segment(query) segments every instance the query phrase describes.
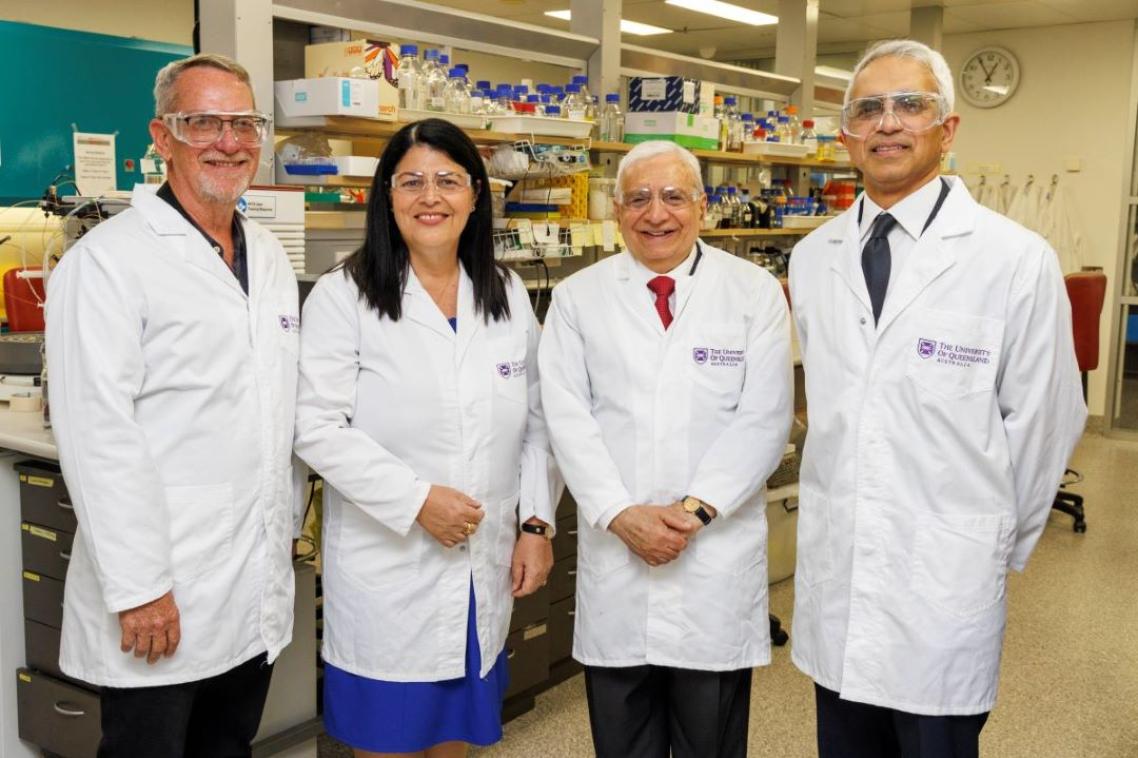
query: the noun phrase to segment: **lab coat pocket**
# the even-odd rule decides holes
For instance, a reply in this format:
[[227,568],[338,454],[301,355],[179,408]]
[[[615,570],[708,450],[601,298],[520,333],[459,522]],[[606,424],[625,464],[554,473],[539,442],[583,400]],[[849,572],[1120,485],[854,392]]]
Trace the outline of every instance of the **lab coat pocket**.
[[337,564],[348,578],[363,588],[367,589],[409,581],[418,574],[426,542],[434,539],[416,523],[405,536],[401,536],[370,516],[359,506],[345,499],[339,510],[338,526],[335,543],[326,543],[326,561]]
[[829,512],[830,506],[828,499],[809,487],[803,486],[800,482],[796,554],[796,583],[806,587],[812,587],[829,579],[832,569],[832,552],[830,544]]
[[294,360],[299,353],[300,320],[296,312],[296,306],[282,302],[275,307],[270,315],[273,322],[269,328],[278,334],[279,347]]
[[957,398],[994,390],[1004,327],[1003,320],[960,313],[925,308],[917,311],[913,319],[915,330],[910,337],[906,375],[920,386],[944,397]]
[[689,375],[697,386],[711,391],[719,401],[727,400],[732,408],[737,404],[745,373],[745,331],[742,324],[711,323],[695,327],[690,340],[685,341],[684,349],[689,353],[685,358]]
[[631,552],[622,540],[610,531],[594,528],[585,524],[579,515],[578,520],[578,565],[594,577],[602,577],[628,564],[631,558]]
[[714,520],[693,538],[691,546],[695,560],[718,573],[739,575],[756,569],[763,563],[766,553],[767,527],[765,512],[760,503],[751,502],[744,505],[729,518]]
[[524,404],[528,401],[527,354],[526,332],[515,332],[510,334],[488,340],[487,345],[491,364],[493,386],[495,397]]
[[911,586],[914,592],[928,603],[953,616],[963,619],[974,617],[1003,600],[1006,587],[1007,557],[1010,550],[1011,537],[1005,518],[997,515],[960,516],[930,513],[918,518],[912,556]]
[[496,518],[497,532],[495,541],[494,558],[497,565],[511,567],[514,549],[517,540],[518,524],[517,511],[518,497],[514,496],[497,504],[493,512],[487,514],[486,519]]
[[231,548],[233,528],[233,489],[230,483],[190,486],[173,486],[165,488],[165,496],[169,518],[172,562],[175,582],[191,582],[211,569],[223,564]]

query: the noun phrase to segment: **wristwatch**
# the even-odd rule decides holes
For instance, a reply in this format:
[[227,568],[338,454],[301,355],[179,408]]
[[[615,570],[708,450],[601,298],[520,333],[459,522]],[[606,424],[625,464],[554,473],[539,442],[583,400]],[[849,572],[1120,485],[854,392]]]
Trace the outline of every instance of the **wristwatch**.
[[546,525],[532,524],[524,521],[521,525],[521,532],[543,536],[548,540],[552,540],[554,535],[554,531],[551,526]]
[[692,496],[686,496],[682,502],[683,507],[686,512],[696,516],[705,526],[709,525],[713,518],[706,508],[704,502]]

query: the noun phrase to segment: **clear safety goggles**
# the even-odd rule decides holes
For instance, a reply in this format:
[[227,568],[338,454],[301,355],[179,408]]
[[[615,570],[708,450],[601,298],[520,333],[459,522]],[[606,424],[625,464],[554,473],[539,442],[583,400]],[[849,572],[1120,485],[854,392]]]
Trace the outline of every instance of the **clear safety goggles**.
[[271,119],[265,114],[254,111],[243,112],[181,112],[165,114],[160,118],[174,137],[180,141],[195,147],[205,147],[213,144],[222,138],[227,123],[235,141],[240,145],[246,147],[259,146],[265,138]]
[[902,130],[914,134],[923,133],[944,122],[947,115],[947,104],[943,96],[937,93],[913,91],[859,98],[852,100],[843,107],[841,115],[841,128],[846,135],[856,138],[865,138],[882,127],[886,117],[891,115]]
[[649,187],[642,187],[621,193],[617,193],[617,199],[621,206],[632,211],[642,211],[648,209],[652,203],[653,197],[657,197],[662,205],[673,210],[682,210],[696,202],[703,193],[689,188],[666,186],[655,192]]
[[426,192],[429,187],[434,187],[437,193],[447,195],[461,193],[472,187],[472,178],[469,174],[445,171],[438,171],[433,176],[420,172],[403,172],[392,176],[390,184],[394,191],[407,194],[421,194]]

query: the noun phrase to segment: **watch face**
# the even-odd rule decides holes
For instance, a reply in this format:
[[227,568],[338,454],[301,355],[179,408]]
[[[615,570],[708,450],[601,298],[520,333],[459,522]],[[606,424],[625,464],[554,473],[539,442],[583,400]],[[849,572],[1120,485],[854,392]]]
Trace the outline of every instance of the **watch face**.
[[975,52],[965,63],[960,72],[960,92],[966,101],[976,107],[987,108],[997,106],[1007,101],[1014,93],[1018,85],[1020,74],[1018,61],[1011,52],[999,47],[986,47]]

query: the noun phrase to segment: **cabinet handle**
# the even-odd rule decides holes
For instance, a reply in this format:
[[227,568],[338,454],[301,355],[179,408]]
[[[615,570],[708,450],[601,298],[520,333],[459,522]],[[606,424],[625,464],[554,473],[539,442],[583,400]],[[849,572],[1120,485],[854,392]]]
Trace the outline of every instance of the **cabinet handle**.
[[59,557],[63,560],[68,562],[71,558],[71,553],[64,551],[59,551]]
[[578,535],[578,530],[574,529],[575,530],[569,530],[568,529],[567,534],[574,537]]
[[782,504],[785,512],[789,514],[797,511],[799,507],[797,498],[789,498],[784,500]]
[[67,703],[62,701],[54,703],[53,708],[56,713],[62,716],[70,718],[75,718],[82,717],[87,715],[85,711],[74,707],[67,707]]
[[573,617],[575,616],[575,610],[570,610],[572,611],[568,611],[567,614],[568,616]]
[[516,653],[516,651],[511,649],[507,652],[507,656],[508,660],[513,659]]
[[567,570],[567,575],[570,576],[576,576],[577,574],[577,569]]
[[62,509],[70,511],[74,511],[74,506],[69,502],[68,502],[61,499],[57,501],[57,506]]

